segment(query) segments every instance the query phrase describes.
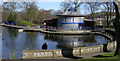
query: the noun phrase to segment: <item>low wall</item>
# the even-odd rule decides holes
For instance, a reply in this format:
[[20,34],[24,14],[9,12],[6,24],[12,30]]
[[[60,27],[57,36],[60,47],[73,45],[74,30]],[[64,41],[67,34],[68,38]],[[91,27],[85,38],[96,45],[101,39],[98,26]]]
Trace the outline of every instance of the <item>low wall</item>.
[[23,57],[21,58],[26,59],[40,58],[42,58],[45,57],[43,58],[50,57],[52,58],[57,57],[62,57],[75,56],[87,54],[94,53],[104,52],[102,51],[106,50],[104,51],[108,50],[106,51],[112,50],[116,48],[116,42],[111,42],[106,45],[101,45],[93,46],[83,47],[79,47],[71,49],[61,49],[47,50],[23,50]]
[[21,26],[13,25],[1,24],[2,26],[7,27],[19,29],[23,29],[25,27]]

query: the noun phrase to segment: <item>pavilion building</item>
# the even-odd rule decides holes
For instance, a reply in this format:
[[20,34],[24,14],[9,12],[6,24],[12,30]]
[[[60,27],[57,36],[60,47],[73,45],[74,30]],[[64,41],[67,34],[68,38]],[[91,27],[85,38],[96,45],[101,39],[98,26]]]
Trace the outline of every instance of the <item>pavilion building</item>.
[[[90,28],[94,27],[94,24],[95,22],[91,20],[87,19],[85,19],[85,15],[80,15],[79,12],[71,11],[67,11],[63,14],[58,14],[57,17],[58,15],[58,19],[56,20],[46,20],[48,19],[44,20],[44,22],[47,21],[51,21],[47,23],[47,24],[55,22],[54,25],[56,25],[57,28],[62,28],[64,30],[75,30],[73,29],[81,30],[86,29],[87,31],[88,26]],[[49,25],[47,25],[47,26],[51,26]],[[51,25],[52,26],[52,23]]]
[[[92,23],[91,25],[93,24],[93,22],[88,20],[86,20],[84,15],[79,15],[79,13],[74,11],[67,11],[63,14],[59,14],[57,15],[58,17],[58,25],[57,23],[58,27],[64,28],[62,29],[66,30],[79,29],[83,29],[81,28],[85,26],[85,21],[89,21],[87,22]],[[90,27],[91,27],[91,26],[90,26]]]

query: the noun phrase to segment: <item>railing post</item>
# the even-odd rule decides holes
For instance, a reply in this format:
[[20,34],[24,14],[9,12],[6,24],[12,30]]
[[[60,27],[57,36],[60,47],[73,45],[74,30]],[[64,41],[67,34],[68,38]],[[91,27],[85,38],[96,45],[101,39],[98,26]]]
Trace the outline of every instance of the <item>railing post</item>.
[[79,55],[81,55],[81,47],[79,50]]
[[9,52],[9,59],[11,59],[11,49]]
[[52,50],[53,55],[52,58],[54,58],[55,57],[54,50]]
[[15,55],[15,49],[13,53],[14,59],[16,58]]
[[100,45],[100,52],[103,52],[103,45]]

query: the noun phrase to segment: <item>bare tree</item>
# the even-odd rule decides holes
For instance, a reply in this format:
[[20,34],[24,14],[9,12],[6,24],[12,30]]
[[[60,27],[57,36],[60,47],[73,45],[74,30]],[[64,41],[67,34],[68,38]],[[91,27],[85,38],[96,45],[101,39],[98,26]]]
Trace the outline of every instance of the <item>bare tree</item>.
[[60,5],[62,10],[65,11],[69,9],[71,5],[71,2],[62,2]]
[[94,20],[94,16],[95,18],[94,14],[99,10],[100,3],[98,2],[86,2],[86,7],[89,12],[91,15],[93,22]]
[[74,0],[72,3],[72,8],[76,11],[78,11],[80,7],[80,5],[83,3],[78,1],[80,0]]
[[[120,17],[119,10],[119,6],[118,8],[119,5],[114,2],[113,3],[115,7],[116,16],[114,25],[115,29],[116,38],[117,44],[116,50],[114,55],[117,56],[115,55],[120,55],[120,19],[119,15]],[[117,3],[118,3],[118,2],[117,1]]]
[[73,0],[75,1],[63,2],[59,5],[61,6],[63,11],[65,11],[69,9],[75,9],[73,10],[78,11],[80,7],[80,5],[83,3],[78,0]]
[[[114,6],[112,2],[105,2],[101,4],[102,6],[101,10],[103,10],[101,11],[105,13],[105,18],[107,21],[107,27],[109,27],[110,23],[109,19],[110,21],[112,18],[112,12],[114,12]],[[106,16],[107,16],[107,17],[106,18]]]

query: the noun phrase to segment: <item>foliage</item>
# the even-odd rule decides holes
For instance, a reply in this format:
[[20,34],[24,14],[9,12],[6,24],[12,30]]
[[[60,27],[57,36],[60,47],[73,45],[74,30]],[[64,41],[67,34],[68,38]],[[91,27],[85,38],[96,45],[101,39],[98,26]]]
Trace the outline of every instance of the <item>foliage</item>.
[[25,10],[25,14],[26,12],[25,16],[25,20],[30,22],[31,23],[37,23],[38,17],[37,18],[38,13],[37,15],[38,11],[38,7],[37,7],[35,2],[26,2],[28,3],[23,3]]
[[29,25],[32,24],[28,21],[22,21],[21,25]]
[[10,15],[8,17],[8,21],[10,22],[14,22],[16,18],[16,14],[12,13],[10,13]]

